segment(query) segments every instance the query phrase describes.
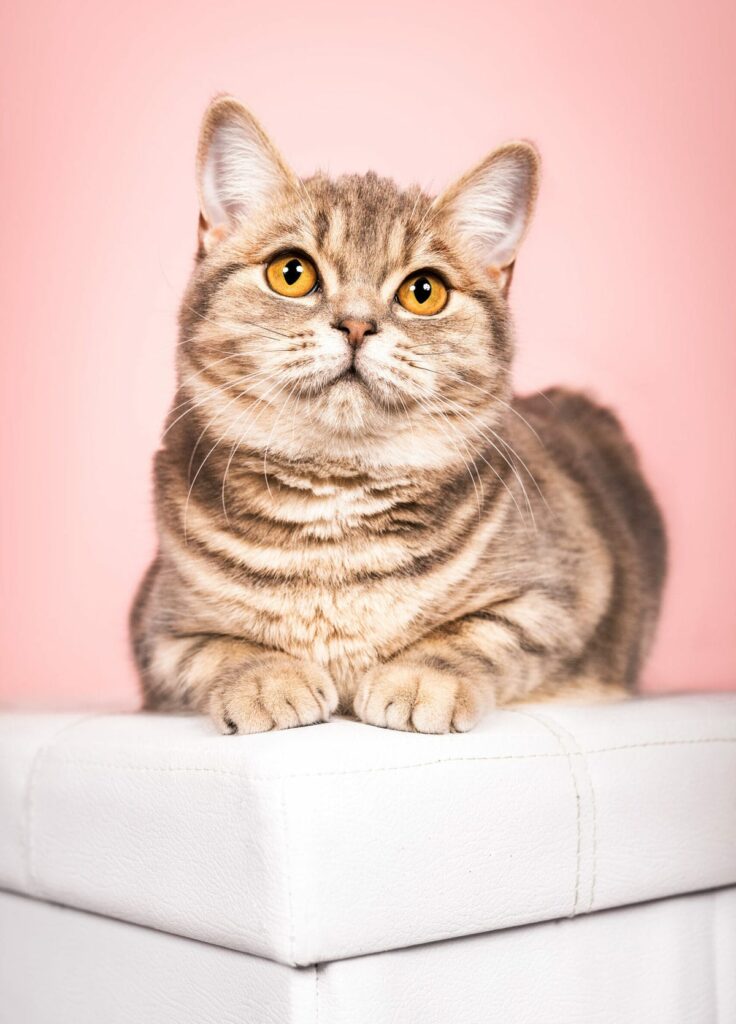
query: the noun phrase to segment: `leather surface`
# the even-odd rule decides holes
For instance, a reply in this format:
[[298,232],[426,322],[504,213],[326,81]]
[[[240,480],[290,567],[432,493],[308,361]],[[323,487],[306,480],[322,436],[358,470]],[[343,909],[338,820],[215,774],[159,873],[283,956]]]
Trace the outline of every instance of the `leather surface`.
[[344,720],[298,730],[241,737],[220,737],[204,718],[169,715],[44,716],[10,713],[0,716],[0,887],[293,964],[308,964],[499,929],[736,883],[736,695],[650,698],[594,707],[542,705],[494,713],[469,735],[427,736],[391,732]]
[[259,958],[59,906],[0,892],[0,1023],[5,1024],[308,1024],[314,1024],[314,970],[292,968]]
[[545,923],[305,968],[293,968],[248,955],[17,896],[0,893],[0,1018],[4,1024],[291,1024],[593,1024],[725,1024],[736,1019],[736,888],[687,896],[556,922]]
[[314,1021],[323,1024],[599,1024],[725,1024],[736,1020],[736,889],[675,898],[558,922],[551,922],[334,963],[319,968],[318,1003]]

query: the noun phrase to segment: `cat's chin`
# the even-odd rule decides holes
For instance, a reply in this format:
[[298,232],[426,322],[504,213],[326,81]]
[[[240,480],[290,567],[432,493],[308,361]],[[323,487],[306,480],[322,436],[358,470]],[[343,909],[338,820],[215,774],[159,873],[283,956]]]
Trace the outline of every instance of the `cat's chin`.
[[316,401],[312,403],[312,411],[329,429],[343,433],[351,434],[364,430],[376,414],[376,404],[371,393],[371,387],[361,374],[354,370],[343,373],[329,384]]

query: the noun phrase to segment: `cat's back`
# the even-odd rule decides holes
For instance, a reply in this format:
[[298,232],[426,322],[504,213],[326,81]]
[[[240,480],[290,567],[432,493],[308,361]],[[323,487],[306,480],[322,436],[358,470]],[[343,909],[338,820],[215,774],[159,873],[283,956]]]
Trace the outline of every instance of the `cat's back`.
[[616,413],[584,392],[555,387],[533,395],[514,398],[514,408],[536,434],[537,448],[543,453],[542,457],[578,486],[597,526],[613,546],[629,548],[632,561],[642,570],[642,583],[656,594],[661,589],[666,567],[666,536],[663,518],[644,475],[637,451]]

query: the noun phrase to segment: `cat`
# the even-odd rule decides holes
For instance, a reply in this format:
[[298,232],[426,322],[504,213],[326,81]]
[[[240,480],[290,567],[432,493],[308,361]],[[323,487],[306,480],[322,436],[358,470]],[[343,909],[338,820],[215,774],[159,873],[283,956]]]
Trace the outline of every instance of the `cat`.
[[300,179],[291,171],[253,116],[233,97],[214,99],[203,120],[197,159],[200,216],[197,260],[181,308],[177,393],[153,467],[159,546],[131,612],[132,643],[147,708],[207,710],[223,734],[249,733],[326,721],[337,709],[375,726],[430,733],[470,730],[492,706],[573,696],[593,699],[624,695],[634,688],[655,627],[665,573],[666,545],[662,518],[617,417],[584,395],[558,388],[523,399],[511,395],[513,334],[507,302],[514,263],[535,203],[539,172],[538,151],[525,141],[499,147],[438,198],[369,174]]

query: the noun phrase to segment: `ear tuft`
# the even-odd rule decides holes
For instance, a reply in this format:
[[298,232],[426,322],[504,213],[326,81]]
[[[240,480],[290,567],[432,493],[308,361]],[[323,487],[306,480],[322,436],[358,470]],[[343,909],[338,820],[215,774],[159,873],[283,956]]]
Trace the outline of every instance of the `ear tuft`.
[[513,264],[530,220],[538,189],[539,159],[537,149],[530,143],[522,141],[509,143],[496,150],[435,201],[435,208],[450,220],[463,241],[475,252],[486,268],[492,271],[502,271]]
[[235,99],[229,96],[219,96],[214,99],[205,113],[200,133],[197,160],[197,173],[201,215],[201,236],[206,249],[214,242],[225,236],[238,220],[250,214],[266,201],[268,196],[281,188],[294,184],[295,178],[255,118]]

